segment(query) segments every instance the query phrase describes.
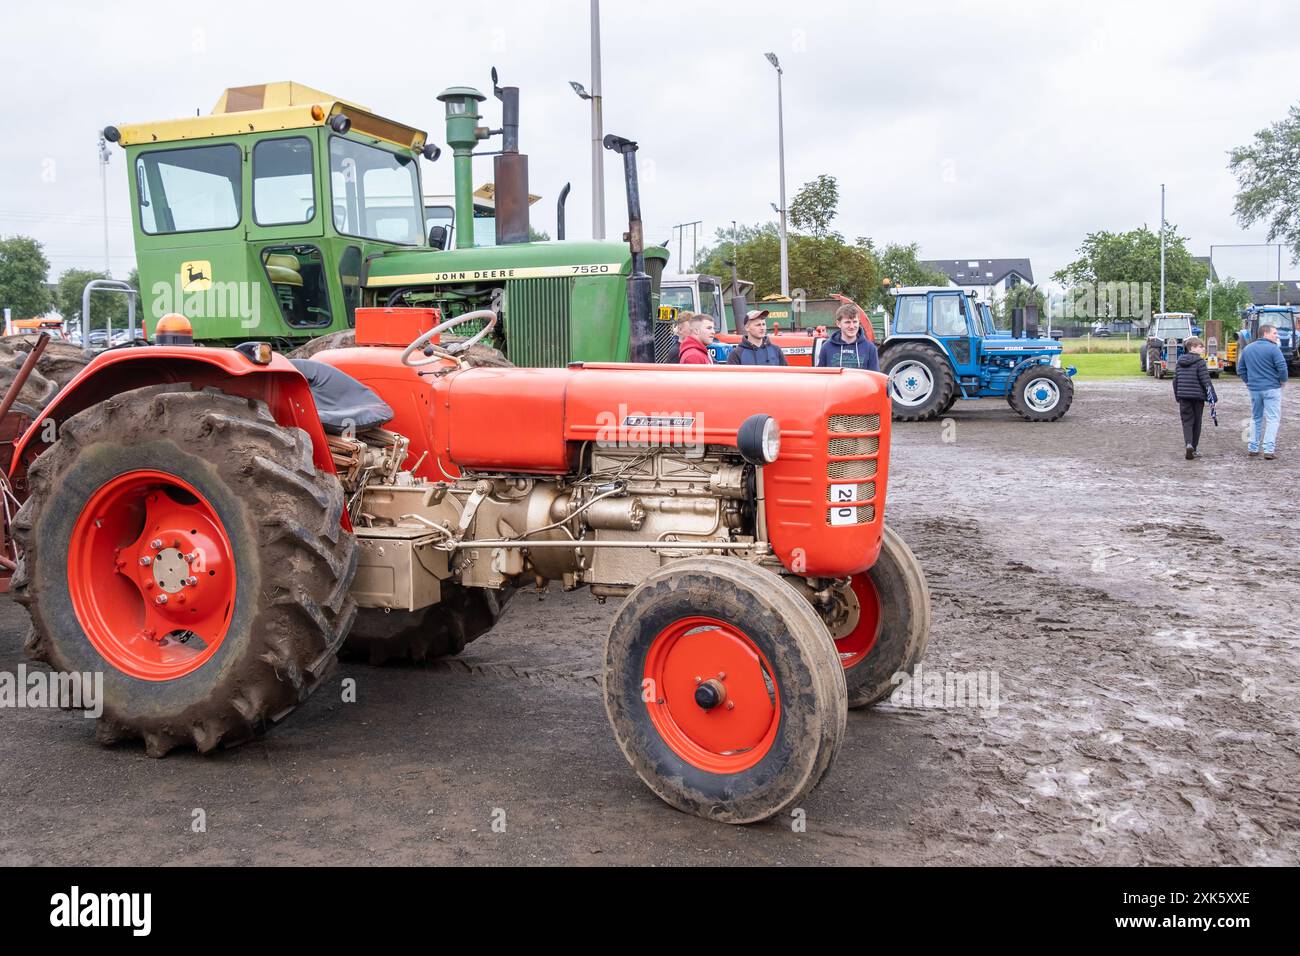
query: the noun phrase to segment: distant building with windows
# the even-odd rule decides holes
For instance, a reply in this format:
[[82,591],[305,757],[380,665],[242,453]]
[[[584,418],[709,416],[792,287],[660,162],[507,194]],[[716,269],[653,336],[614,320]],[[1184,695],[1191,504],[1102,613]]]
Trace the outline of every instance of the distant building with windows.
[[979,300],[992,306],[995,302],[1005,297],[1010,290],[1022,283],[1032,285],[1034,281],[1031,263],[1028,258],[1007,258],[1003,259],[974,259],[928,260],[919,263],[925,268],[942,273],[947,276],[949,284],[974,294]]

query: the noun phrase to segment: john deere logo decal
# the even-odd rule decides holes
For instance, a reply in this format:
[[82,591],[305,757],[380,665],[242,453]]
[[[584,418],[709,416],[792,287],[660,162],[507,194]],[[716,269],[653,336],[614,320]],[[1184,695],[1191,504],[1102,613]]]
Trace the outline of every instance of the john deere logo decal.
[[211,265],[209,260],[195,260],[182,263],[180,269],[182,291],[186,293],[207,291],[211,285]]

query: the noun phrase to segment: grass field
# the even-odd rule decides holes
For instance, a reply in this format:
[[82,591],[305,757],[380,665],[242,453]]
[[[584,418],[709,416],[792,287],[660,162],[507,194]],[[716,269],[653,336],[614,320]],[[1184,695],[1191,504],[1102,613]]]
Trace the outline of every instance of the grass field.
[[1062,358],[1062,365],[1074,365],[1078,371],[1076,378],[1080,380],[1107,380],[1145,377],[1140,370],[1137,355],[1121,353],[1099,353],[1071,352],[1068,347]]
[[1114,336],[1099,338],[1066,338],[1061,340],[1067,353],[1103,354],[1130,353],[1135,354],[1139,352],[1141,347],[1146,341],[1145,337],[1131,337],[1127,339],[1122,336]]

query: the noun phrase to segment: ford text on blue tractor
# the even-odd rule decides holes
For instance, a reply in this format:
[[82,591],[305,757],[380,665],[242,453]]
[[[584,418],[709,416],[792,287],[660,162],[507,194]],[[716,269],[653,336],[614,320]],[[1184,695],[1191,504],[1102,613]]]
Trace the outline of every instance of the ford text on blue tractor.
[[939,287],[905,287],[895,290],[895,308],[889,332],[881,348],[881,370],[888,375],[894,419],[905,421],[927,421],[947,412],[958,399],[1004,398],[1018,414],[1028,421],[1056,421],[1064,415],[1072,401],[1074,368],[1061,369],[1062,345],[1049,339],[1009,335],[996,329],[988,313],[975,297],[958,289]]

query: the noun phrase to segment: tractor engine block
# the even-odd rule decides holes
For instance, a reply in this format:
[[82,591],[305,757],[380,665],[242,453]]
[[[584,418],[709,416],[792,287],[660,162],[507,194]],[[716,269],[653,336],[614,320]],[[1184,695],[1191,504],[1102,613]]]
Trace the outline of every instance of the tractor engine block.
[[560,476],[472,473],[438,482],[414,478],[408,470],[384,476],[380,467],[354,493],[353,522],[362,550],[354,591],[361,605],[414,611],[438,600],[441,581],[451,578],[466,587],[501,588],[560,580],[567,590],[587,585],[599,596],[622,596],[668,559],[711,552],[755,556],[767,552],[756,536],[754,506],[757,478],[732,447],[706,445],[701,453],[671,447],[587,447],[580,474]]

